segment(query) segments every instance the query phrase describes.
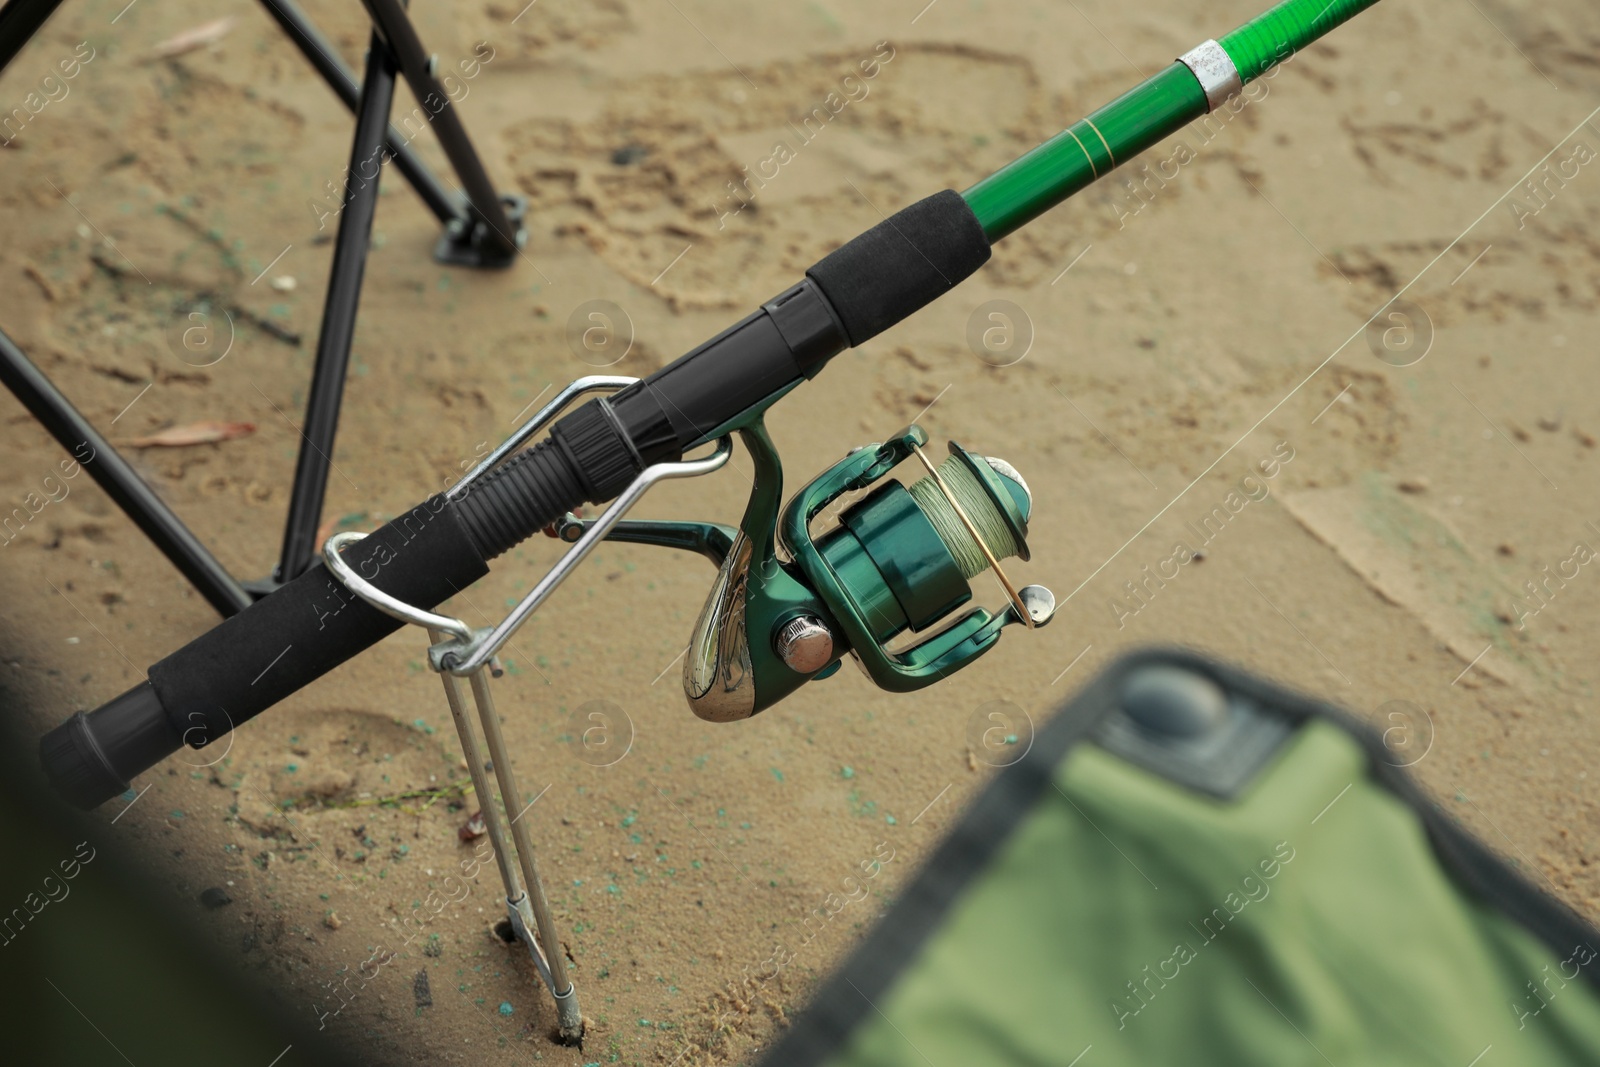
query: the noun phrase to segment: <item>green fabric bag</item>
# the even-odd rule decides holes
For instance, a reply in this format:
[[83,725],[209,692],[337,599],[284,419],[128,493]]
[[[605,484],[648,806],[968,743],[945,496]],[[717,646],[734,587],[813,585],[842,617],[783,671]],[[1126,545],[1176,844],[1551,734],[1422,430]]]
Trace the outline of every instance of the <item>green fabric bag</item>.
[[[1134,653],[1111,668],[1039,733],[1026,757],[997,776],[899,901],[770,1055],[768,1064],[905,1065],[1035,1064],[1128,1067],[1163,1064],[1489,1067],[1600,1064],[1600,935],[1563,905],[1533,886],[1435,809],[1385,757],[1381,739],[1341,713],[1185,652]],[[1288,739],[1239,795],[1226,801],[1173,782],[1083,739],[1114,711],[1129,672],[1154,663],[1183,665],[1290,721]]]

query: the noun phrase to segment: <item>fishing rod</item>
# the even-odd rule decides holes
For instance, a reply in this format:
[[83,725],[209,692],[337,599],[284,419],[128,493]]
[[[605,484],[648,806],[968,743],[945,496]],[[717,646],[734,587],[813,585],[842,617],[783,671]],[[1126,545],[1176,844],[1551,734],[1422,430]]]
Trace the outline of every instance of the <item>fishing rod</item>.
[[[981,268],[999,240],[1151,146],[1224,104],[1248,84],[1378,0],[1287,0],[1217,41],[1207,40],[1166,69],[961,193],[945,190],[911,205],[822,258],[801,279],[741,321],[645,379],[585,378],[573,383],[459,483],[367,535],[338,535],[325,546],[321,563],[149,668],[147,679],[93,712],[79,712],[41,739],[41,761],[58,792],[86,809],[127,790],[130,779],[186,745],[201,749],[409,622],[430,628],[429,660],[458,706],[457,680],[471,679],[475,697],[496,651],[602,538],[663,545],[706,554],[720,569],[685,659],[684,690],[695,713],[713,722],[746,719],[807,683],[833,674],[847,653],[885,690],[914,691],[966,666],[993,646],[1005,625],[1041,626],[1054,611],[1054,598],[1042,586],[1013,587],[1000,561],[1024,558],[1032,500],[1024,478],[1007,463],[956,447],[938,467],[925,455],[926,433],[912,425],[885,442],[855,450],[782,504],[782,464],[761,420],[767,409],[849,347],[857,347],[920,309]],[[713,472],[726,463],[735,431],[753,453],[755,487],[738,529],[710,523],[624,521],[621,516],[656,481]],[[488,574],[488,563],[534,533],[551,526],[572,547],[500,625],[478,629],[428,610]],[[987,568],[1000,579],[1010,603],[997,615],[978,607],[956,614],[972,597],[969,581]],[[829,529],[813,535],[812,522],[843,495],[867,490]],[[915,457],[928,474],[908,488],[886,477],[892,468]],[[616,499],[599,519],[575,519],[571,509]],[[889,642],[909,630],[925,638],[893,652]],[[592,391],[606,391],[558,419],[569,402]],[[685,454],[715,441],[709,457],[685,460]]]

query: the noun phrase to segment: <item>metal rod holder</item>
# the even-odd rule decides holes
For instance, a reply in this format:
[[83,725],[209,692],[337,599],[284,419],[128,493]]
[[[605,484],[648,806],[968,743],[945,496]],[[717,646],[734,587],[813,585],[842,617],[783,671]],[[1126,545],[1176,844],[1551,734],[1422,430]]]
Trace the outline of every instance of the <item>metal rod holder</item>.
[[[518,939],[527,947],[534,964],[557,1004],[560,1041],[576,1045],[584,1035],[581,1012],[539,873],[531,833],[522,819],[531,804],[512,813],[512,804],[523,802],[483,668],[466,676],[488,752],[487,762],[463,700],[461,677],[441,671],[441,680],[504,887],[508,919]],[[470,635],[473,631],[461,620],[409,607],[370,585],[342,559],[342,548],[367,536],[358,532],[342,532],[327,539],[322,556],[332,572],[353,592],[384,612],[425,628],[432,644],[438,644],[447,634]],[[498,791],[490,789],[487,767],[492,766]]]
[[433,669],[468,678],[480,672],[548,597],[593,550],[608,533],[651,487],[660,481],[712,473],[726,464],[732,453],[732,438],[723,437],[712,454],[701,459],[657,464],[644,470],[584,532],[569,550],[498,625],[473,631],[469,636],[455,635],[429,649],[429,662]]
[[[710,457],[657,464],[644,470],[584,533],[499,625],[475,630],[461,619],[418,608],[376,588],[343,559],[343,548],[367,536],[356,531],[333,534],[322,547],[322,559],[335,578],[379,611],[428,631],[430,666],[439,674],[504,885],[508,917],[516,936],[526,944],[540,976],[556,1001],[561,1041],[571,1044],[582,1039],[584,1023],[538,870],[531,832],[524,818],[532,803],[512,813],[512,803],[523,804],[488,682],[495,654],[648,490],[661,480],[708,474],[724,466],[732,454],[732,438],[723,437]],[[447,495],[457,497],[558,415],[573,399],[591,391],[622,389],[636,379],[593,375],[575,381],[515,432]],[[486,761],[462,694],[463,678],[471,692],[488,757]],[[499,807],[488,783],[491,765],[497,787]]]
[[[482,755],[475,732],[466,713],[459,679],[449,675],[441,675],[447,701],[484,819],[506,894],[508,915],[515,931],[528,947],[540,976],[553,991],[556,987],[541,944],[527,933],[536,927],[529,896],[520,878],[511,853],[505,846],[506,836],[499,808],[493,803]],[[427,630],[431,642],[436,643],[443,639],[443,634],[430,626]]]

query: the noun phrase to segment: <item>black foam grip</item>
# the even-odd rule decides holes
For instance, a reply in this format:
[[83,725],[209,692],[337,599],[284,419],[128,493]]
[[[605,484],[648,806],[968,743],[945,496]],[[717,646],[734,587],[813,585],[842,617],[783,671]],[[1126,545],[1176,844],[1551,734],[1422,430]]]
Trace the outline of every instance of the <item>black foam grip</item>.
[[990,258],[990,244],[977,218],[959,194],[947,189],[903,209],[826,256],[807,271],[807,275],[819,286],[845,327],[851,346],[859,345],[923,307],[980,268]]
[[[196,747],[214,740],[398,629],[401,623],[367,604],[343,586],[319,562],[300,577],[211,630],[149,669],[149,679],[176,733]],[[372,584],[410,604],[430,608],[485,575],[488,569],[449,502],[437,495],[346,549],[345,558]]]

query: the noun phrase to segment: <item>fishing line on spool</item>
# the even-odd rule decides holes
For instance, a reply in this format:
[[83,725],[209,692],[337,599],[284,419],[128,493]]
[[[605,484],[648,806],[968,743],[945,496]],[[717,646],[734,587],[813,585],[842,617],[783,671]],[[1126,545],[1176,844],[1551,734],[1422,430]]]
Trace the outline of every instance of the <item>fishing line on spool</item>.
[[[1020,548],[996,502],[968,466],[952,455],[938,466],[939,475],[997,560],[1019,555]],[[970,579],[988,568],[987,558],[933,477],[929,474],[910,486],[909,492],[956,560],[965,578]],[[1022,485],[1021,476],[1004,464],[1005,469],[995,468]],[[984,457],[992,468],[997,461]]]

